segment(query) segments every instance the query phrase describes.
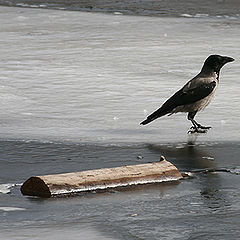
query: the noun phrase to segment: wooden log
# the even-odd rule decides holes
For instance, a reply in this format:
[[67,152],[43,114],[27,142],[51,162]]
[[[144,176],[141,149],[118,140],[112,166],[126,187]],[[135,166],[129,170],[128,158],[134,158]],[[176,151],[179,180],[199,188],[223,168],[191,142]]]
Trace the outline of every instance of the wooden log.
[[40,176],[34,176],[25,181],[21,187],[21,191],[23,195],[43,197],[48,197],[66,194],[72,194],[81,192],[126,186],[140,184],[155,183],[171,181],[177,181],[182,178],[182,175],[174,165],[162,158],[159,162],[143,164],[101,169],[70,173]]

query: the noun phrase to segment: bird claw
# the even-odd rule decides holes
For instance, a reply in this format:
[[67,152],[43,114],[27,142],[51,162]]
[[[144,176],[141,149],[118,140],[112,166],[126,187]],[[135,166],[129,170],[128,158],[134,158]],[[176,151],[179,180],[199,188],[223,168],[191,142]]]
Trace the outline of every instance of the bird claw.
[[[199,124],[197,127],[199,128],[197,129],[207,130],[213,128],[210,126],[203,126]],[[193,126],[189,129],[193,129],[194,130],[197,128]],[[190,131],[191,130],[189,130],[189,131]]]
[[198,128],[207,130],[212,128],[210,127],[212,126],[205,126],[199,125]]
[[202,129],[191,127],[189,131],[188,130],[188,134],[201,133],[207,133],[207,129]]

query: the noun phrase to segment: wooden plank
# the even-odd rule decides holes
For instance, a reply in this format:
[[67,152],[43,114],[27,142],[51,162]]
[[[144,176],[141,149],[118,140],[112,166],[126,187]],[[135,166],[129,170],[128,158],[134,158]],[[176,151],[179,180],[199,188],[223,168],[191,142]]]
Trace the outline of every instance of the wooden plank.
[[107,168],[70,173],[58,174],[52,175],[36,176],[29,178],[21,187],[21,191],[23,195],[44,197],[48,197],[66,194],[70,194],[88,191],[98,190],[132,185],[173,181],[177,181],[183,177],[176,167],[164,159],[158,162],[143,164],[118,167],[112,168]]

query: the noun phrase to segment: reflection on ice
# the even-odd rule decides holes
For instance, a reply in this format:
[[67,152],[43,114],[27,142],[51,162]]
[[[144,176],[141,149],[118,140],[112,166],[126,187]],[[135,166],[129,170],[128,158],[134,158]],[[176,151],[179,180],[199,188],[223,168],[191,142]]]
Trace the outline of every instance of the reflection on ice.
[[157,145],[153,144],[149,144],[148,147],[149,150],[163,155],[167,157],[167,159],[170,158],[174,160],[171,160],[175,165],[181,169],[188,171],[191,169],[197,169],[214,168],[217,166],[215,162],[211,160],[214,159],[214,154],[213,156],[211,152],[208,152],[206,148],[203,148],[197,145],[181,144],[182,145],[176,144],[178,145],[172,144],[167,145],[161,144]]

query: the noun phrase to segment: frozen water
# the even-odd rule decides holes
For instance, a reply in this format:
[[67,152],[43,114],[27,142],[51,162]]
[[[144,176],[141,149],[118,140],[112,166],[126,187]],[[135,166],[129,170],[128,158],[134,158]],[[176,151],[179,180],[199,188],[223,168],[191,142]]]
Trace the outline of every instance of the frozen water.
[[12,187],[16,185],[14,184],[9,184],[11,183],[7,184],[0,184],[0,193],[6,194],[10,193]]
[[5,212],[14,211],[22,211],[27,209],[16,207],[0,207],[0,211],[7,211]]
[[235,57],[236,61],[223,67],[220,79],[220,86],[217,92],[217,96],[204,112],[197,115],[197,119],[204,124],[213,126],[209,133],[200,137],[209,140],[239,140],[239,95],[240,87],[238,78],[239,60],[239,39],[240,31],[238,22],[233,20],[216,20],[209,18],[200,19],[178,18],[157,18],[75,12],[58,11],[38,9],[26,9],[10,8],[0,7],[1,33],[0,67],[1,71],[0,84],[1,138],[34,139],[95,142],[140,142],[179,141],[186,140],[190,122],[186,120],[186,114],[179,114],[168,117],[164,117],[144,127],[138,125],[147,115],[156,109],[170,96],[197,73],[208,55],[216,53]]

